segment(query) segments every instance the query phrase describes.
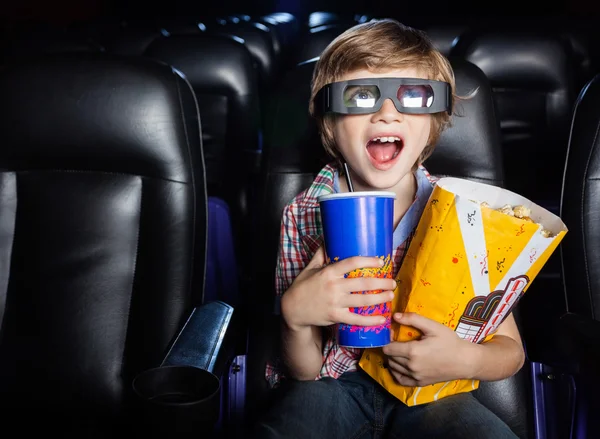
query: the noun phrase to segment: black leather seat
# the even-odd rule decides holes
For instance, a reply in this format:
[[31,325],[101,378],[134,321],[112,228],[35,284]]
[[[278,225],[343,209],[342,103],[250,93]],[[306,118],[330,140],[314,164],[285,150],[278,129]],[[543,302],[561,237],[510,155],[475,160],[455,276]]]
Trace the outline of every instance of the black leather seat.
[[159,20],[158,26],[165,35],[173,36],[211,34],[233,36],[241,39],[253,58],[259,82],[263,89],[267,88],[277,76],[278,60],[275,52],[276,46],[279,50],[279,44],[275,31],[264,24],[253,20],[248,16],[242,16],[248,19],[241,19],[238,15],[225,18],[205,18],[200,20],[187,17],[169,17]]
[[331,24],[346,23],[350,22],[351,17],[346,17],[336,12],[322,11],[314,11],[309,14],[307,22],[307,26],[310,28],[313,28]]
[[261,118],[257,75],[250,52],[243,43],[233,37],[202,34],[198,35],[174,35],[154,41],[144,52],[144,56],[163,61],[181,71],[191,83],[197,98],[202,122],[201,130],[209,196],[218,197],[226,201],[231,210],[231,216],[234,223],[234,236],[238,237],[248,215],[246,195],[247,185],[247,176],[255,172],[261,157],[260,132]]
[[[273,315],[274,279],[281,218],[284,206],[298,193],[310,185],[315,176],[327,160],[314,121],[308,116],[307,109],[310,93],[310,84],[315,60],[301,64],[284,78],[272,106],[272,113],[268,115],[271,124],[265,135],[265,155],[259,209],[264,214],[256,234],[256,248],[261,251],[254,257],[258,262],[252,271],[256,277],[252,285],[253,296],[248,299],[252,317],[247,362],[248,371],[247,394],[252,396],[253,403],[248,412],[249,423],[264,410],[258,395],[264,395],[263,404],[269,404],[269,391],[264,377],[266,361],[278,344],[279,325],[278,318]],[[444,132],[432,157],[427,161],[426,166],[434,175],[460,177],[500,186],[504,184],[499,127],[495,115],[491,88],[483,72],[473,64],[461,59],[452,59],[459,94],[467,94],[478,86],[479,90],[473,99],[460,104],[459,112],[464,117],[456,117],[451,128]],[[531,387],[527,364],[517,375],[502,381],[483,383],[476,392],[481,401],[506,421],[520,438],[533,438],[533,423]]]
[[575,352],[567,352],[567,361],[577,363],[575,376],[578,390],[578,411],[584,411],[581,422],[576,425],[576,437],[598,437],[600,433],[600,420],[597,415],[600,405],[597,396],[600,389],[600,256],[597,250],[600,240],[600,139],[597,134],[600,121],[600,75],[595,75],[582,90],[577,100],[573,116],[564,176],[560,215],[570,231],[562,242],[560,250],[568,314],[564,316],[557,332],[567,333],[572,337],[567,342]]
[[252,258],[249,237],[253,232],[249,225],[254,203],[256,180],[262,154],[260,139],[262,123],[257,74],[251,54],[242,41],[232,36],[204,34],[197,35],[173,35],[154,41],[145,52],[144,56],[163,61],[181,71],[190,82],[197,98],[201,121],[201,131],[205,165],[210,218],[209,223],[209,279],[222,279],[217,283],[210,283],[207,292],[208,297],[219,298],[232,305],[238,302],[239,292],[238,283],[242,281],[248,260]]
[[220,20],[218,24],[208,28],[209,32],[221,33],[238,37],[244,40],[245,45],[251,54],[255,62],[258,73],[259,83],[262,93],[272,87],[277,78],[279,65],[279,61],[276,56],[275,49],[277,42],[273,31],[263,23],[252,21],[242,21],[232,22],[224,20]]
[[30,58],[26,63],[12,64],[0,72],[1,113],[0,184],[0,399],[3,429],[15,427],[24,435],[57,434],[66,437],[115,437],[132,418],[124,413],[131,396],[131,379],[141,370],[160,363],[170,343],[203,292],[206,240],[206,201],[197,108],[191,86],[173,68],[144,58],[115,58],[105,54]]
[[187,16],[172,16],[168,17],[163,17],[157,20],[157,26],[163,35],[198,35],[205,31],[206,31],[206,25],[200,20],[196,18]]
[[300,23],[298,19],[294,14],[287,12],[276,12],[261,16],[254,18],[259,22],[272,24],[278,29],[278,33],[281,39],[283,46],[286,47],[293,42],[300,30]]
[[469,26],[462,24],[432,24],[424,26],[423,30],[427,33],[432,42],[439,51],[446,56],[449,56],[455,44],[458,40],[461,34],[467,30]]
[[480,67],[490,80],[494,93],[502,134],[502,141],[507,183],[508,188],[557,213],[571,113],[576,93],[574,79],[575,65],[569,45],[557,32],[546,32],[536,29],[530,31],[524,28],[495,27],[491,29],[476,29],[462,34],[450,55],[463,57]]
[[311,28],[301,33],[298,44],[298,50],[294,58],[297,64],[320,56],[324,49],[338,36],[355,23],[335,23],[333,24],[328,24]]
[[600,119],[600,76],[596,76],[582,91],[575,107],[565,170],[561,207],[561,216],[569,229],[569,235],[561,245],[564,280],[568,310],[590,319],[600,320],[600,255],[596,250],[596,246],[600,241],[600,139],[598,135],[598,126]]
[[593,44],[592,39],[587,32],[579,30],[575,28],[569,28],[560,34],[570,44],[576,66],[575,73],[575,90],[580,90],[585,86],[588,81],[592,79],[597,71],[597,66],[590,49]]

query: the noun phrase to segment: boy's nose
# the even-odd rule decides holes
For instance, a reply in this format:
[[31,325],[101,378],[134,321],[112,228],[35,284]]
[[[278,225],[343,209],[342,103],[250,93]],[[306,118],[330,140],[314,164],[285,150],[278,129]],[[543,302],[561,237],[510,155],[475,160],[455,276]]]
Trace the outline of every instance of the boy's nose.
[[388,98],[384,100],[381,107],[378,112],[374,114],[374,122],[381,121],[388,123],[397,122],[402,121],[403,117],[402,113],[398,112],[392,100]]

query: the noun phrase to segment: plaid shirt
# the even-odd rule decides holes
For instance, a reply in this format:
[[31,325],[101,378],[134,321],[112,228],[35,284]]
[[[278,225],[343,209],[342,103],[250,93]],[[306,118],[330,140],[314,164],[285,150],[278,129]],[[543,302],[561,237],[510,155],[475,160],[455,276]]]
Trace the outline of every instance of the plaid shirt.
[[[309,262],[322,242],[322,228],[319,205],[317,200],[320,195],[340,192],[339,186],[338,171],[332,163],[321,170],[309,188],[300,193],[284,208],[280,232],[280,243],[277,260],[276,277],[277,312],[279,312],[279,302],[281,297],[296,277]],[[426,203],[437,179],[431,176],[422,165],[416,170],[417,190],[415,200],[394,231],[393,275],[396,276],[403,257],[407,250]],[[324,328],[326,336],[323,351],[323,363],[316,380],[326,377],[339,378],[343,373],[356,370],[363,349],[341,347],[336,343],[335,325]],[[271,387],[275,387],[284,376],[278,360],[267,364],[266,377]]]

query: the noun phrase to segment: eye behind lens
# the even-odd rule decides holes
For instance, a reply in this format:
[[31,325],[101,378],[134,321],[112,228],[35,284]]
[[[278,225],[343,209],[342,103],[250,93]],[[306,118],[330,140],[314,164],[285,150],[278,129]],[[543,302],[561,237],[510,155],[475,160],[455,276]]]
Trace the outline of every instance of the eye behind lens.
[[344,105],[349,108],[370,108],[374,107],[381,96],[381,95],[378,85],[354,85],[346,87],[343,94],[344,100]]
[[402,85],[398,88],[397,97],[402,106],[406,108],[428,108],[432,106],[434,99],[434,93],[432,87],[429,85]]

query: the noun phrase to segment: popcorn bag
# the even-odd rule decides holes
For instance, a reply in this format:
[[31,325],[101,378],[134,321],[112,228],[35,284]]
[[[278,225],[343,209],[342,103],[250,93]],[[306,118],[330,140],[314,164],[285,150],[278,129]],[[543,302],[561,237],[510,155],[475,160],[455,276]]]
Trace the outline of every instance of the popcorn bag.
[[[456,178],[442,178],[437,183],[428,201],[397,276],[397,286],[392,307],[393,312],[414,312],[439,322],[454,330],[459,337],[474,343],[480,343],[491,338],[499,325],[509,314],[567,233],[567,228],[559,217],[515,193],[497,187]],[[359,363],[362,368],[392,394],[409,406],[431,402],[450,395],[475,390],[479,385],[478,380],[457,380],[420,387],[406,387],[396,383],[387,368],[381,348],[369,348],[364,351]],[[420,337],[417,329],[394,323],[392,330],[394,340],[407,341]]]

